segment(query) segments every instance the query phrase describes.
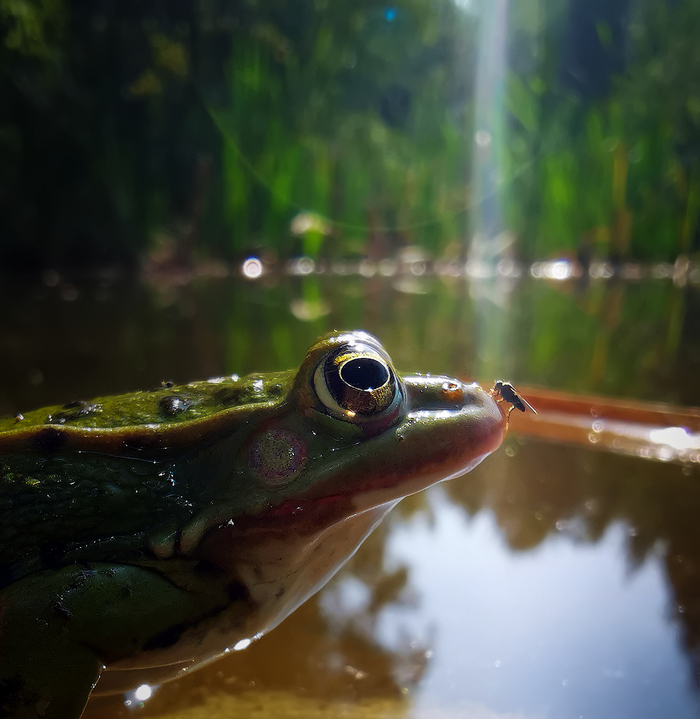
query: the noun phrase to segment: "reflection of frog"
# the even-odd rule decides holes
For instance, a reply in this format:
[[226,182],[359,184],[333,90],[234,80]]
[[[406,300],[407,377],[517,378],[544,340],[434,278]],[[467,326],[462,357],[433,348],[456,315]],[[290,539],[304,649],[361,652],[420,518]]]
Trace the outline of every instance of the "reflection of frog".
[[1,717],[77,718],[106,664],[100,691],[122,691],[143,682],[158,683],[207,662],[270,629],[325,584],[399,498],[469,470],[500,444],[506,424],[493,399],[479,387],[443,377],[397,375],[379,341],[363,332],[327,335],[311,348],[298,372],[223,378],[33,411],[20,419],[0,421],[0,679]]

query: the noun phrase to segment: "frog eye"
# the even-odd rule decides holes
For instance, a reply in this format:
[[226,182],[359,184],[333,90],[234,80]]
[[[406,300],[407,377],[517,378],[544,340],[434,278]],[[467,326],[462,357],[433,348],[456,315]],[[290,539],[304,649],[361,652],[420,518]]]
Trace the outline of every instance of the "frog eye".
[[339,418],[354,422],[372,419],[395,407],[403,397],[399,383],[387,357],[369,345],[356,343],[342,347],[331,354],[318,366],[314,375],[314,387],[317,397],[329,413]]

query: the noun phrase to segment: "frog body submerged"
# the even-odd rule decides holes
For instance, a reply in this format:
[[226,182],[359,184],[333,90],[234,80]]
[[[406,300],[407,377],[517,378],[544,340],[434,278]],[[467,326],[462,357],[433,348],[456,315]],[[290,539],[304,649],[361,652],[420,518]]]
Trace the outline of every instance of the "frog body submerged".
[[235,646],[270,629],[319,589],[347,560],[380,519],[402,497],[471,469],[501,443],[506,422],[493,399],[482,388],[443,377],[397,375],[378,340],[365,332],[331,333],[312,346],[298,371],[227,378],[38,410],[18,419],[0,420],[0,717],[78,718],[105,665],[97,691],[121,691],[144,681],[159,683],[213,659]]

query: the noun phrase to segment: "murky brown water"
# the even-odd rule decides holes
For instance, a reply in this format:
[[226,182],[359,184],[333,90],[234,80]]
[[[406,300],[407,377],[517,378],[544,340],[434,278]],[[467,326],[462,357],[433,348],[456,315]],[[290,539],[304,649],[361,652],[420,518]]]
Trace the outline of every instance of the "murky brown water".
[[[700,715],[697,692],[700,670],[700,476],[695,468],[510,437],[502,449],[469,475],[402,502],[344,570],[320,595],[258,643],[156,691],[143,708],[126,708],[122,696],[92,700],[88,717],[400,717],[551,718],[692,717]],[[331,328],[363,328],[378,334],[400,368],[477,377],[489,382],[496,376],[564,390],[700,405],[697,289],[679,289],[671,283],[500,286],[431,279],[396,282],[374,279],[309,277],[255,284],[229,280],[182,287],[156,287],[104,279],[78,286],[51,277],[51,287],[3,287],[0,323],[0,413],[13,413],[45,404],[214,375],[294,366],[316,336]]]

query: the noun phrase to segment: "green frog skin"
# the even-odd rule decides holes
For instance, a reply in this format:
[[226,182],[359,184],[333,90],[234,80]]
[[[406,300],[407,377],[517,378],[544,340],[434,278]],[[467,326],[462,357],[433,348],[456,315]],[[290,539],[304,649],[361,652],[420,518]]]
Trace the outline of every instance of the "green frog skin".
[[178,677],[269,631],[324,585],[351,555],[386,513],[403,497],[468,471],[500,445],[506,428],[505,417],[491,396],[479,386],[440,376],[398,374],[378,339],[363,331],[331,333],[312,346],[298,371],[221,378],[38,410],[0,421],[0,717],[15,719],[78,719],[98,679],[97,693],[117,692]]

